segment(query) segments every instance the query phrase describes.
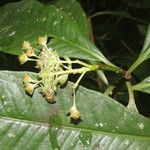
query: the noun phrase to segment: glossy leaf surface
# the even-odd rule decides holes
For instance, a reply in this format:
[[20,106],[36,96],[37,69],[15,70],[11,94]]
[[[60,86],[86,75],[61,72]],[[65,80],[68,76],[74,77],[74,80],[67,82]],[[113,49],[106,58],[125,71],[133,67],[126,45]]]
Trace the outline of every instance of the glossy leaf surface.
[[[81,14],[81,18],[77,20],[77,16],[74,17],[74,10],[72,15],[70,15],[67,9],[62,9],[63,7],[58,6],[62,4],[53,5],[49,5],[45,6],[38,2],[34,0],[27,1],[23,1],[9,4],[1,8],[1,12],[0,16],[1,20],[0,27],[0,50],[7,53],[16,54],[21,54],[21,45],[24,40],[29,40],[32,44],[36,44],[38,36],[47,35],[53,38],[51,46],[53,46],[58,52],[58,53],[72,57],[90,60],[96,61],[100,61],[112,65],[95,46],[91,42],[87,36],[88,35],[87,31],[88,25],[85,21],[85,14],[82,12],[80,7],[79,12]],[[78,2],[72,1],[68,5],[72,5],[72,8],[75,4],[79,6]],[[83,22],[79,23],[83,17]]]
[[32,149],[53,149],[58,148],[66,150],[73,149],[108,149],[112,150],[119,149],[119,150],[126,149],[128,150],[136,148],[140,150],[147,149],[150,147],[150,121],[147,119],[127,109],[117,102],[102,94],[85,88],[80,86],[77,92],[77,107],[80,111],[82,121],[78,125],[70,124],[70,118],[66,116],[72,104],[72,100],[71,91],[72,83],[69,82],[65,87],[58,89],[56,100],[55,104],[48,104],[39,92],[41,89],[36,89],[32,98],[25,94],[21,78],[24,73],[4,71],[0,71],[0,77],[0,125],[0,145],[1,149]]

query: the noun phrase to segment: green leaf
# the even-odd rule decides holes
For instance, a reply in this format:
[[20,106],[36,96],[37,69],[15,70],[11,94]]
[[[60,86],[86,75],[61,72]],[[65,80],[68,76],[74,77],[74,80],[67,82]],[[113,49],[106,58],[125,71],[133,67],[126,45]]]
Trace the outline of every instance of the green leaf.
[[[93,50],[95,49],[88,49],[82,46],[80,48],[80,45],[76,45],[75,43],[72,43],[68,41],[62,40],[64,39],[60,39],[54,38],[56,39],[52,39],[50,43],[50,46],[57,50],[57,51],[60,55],[61,56],[66,56],[64,55],[74,58],[78,58],[86,60],[95,61],[100,61],[100,60],[105,63],[114,66],[107,60],[106,59],[102,54],[95,53],[97,52]],[[84,45],[90,40],[86,39],[82,38],[84,37],[80,37],[80,41],[81,40],[83,45]],[[91,47],[94,45],[91,43],[89,43],[88,46]]]
[[147,30],[147,33],[145,38],[144,45],[142,49],[141,55],[142,55],[148,51],[148,54],[146,58],[148,58],[146,59],[150,58],[150,23]]
[[15,149],[20,150],[22,149],[27,150],[31,149],[33,150],[42,149],[49,150],[47,149],[51,148],[51,144],[49,140],[49,128],[48,124],[44,123],[20,120],[12,118],[6,117],[1,117],[0,120],[0,140],[1,144],[0,145],[0,149],[10,150],[11,149]]
[[[82,31],[81,24],[75,19],[64,11],[52,5],[45,6],[38,2],[34,0],[27,1],[23,1],[6,5],[0,9],[1,13],[0,16],[1,20],[0,27],[0,46],[1,44],[0,50],[8,53],[15,54],[21,54],[21,47],[20,49],[21,43],[25,40],[29,40],[33,44],[37,44],[37,37],[45,34],[49,36],[54,38],[52,41],[54,47],[60,54],[67,55],[70,57],[74,57],[78,58],[91,60],[96,61],[101,61],[105,63],[109,64],[113,66],[103,55],[91,42],[89,38],[85,37],[85,29],[83,33]],[[87,24],[85,24],[84,27],[87,28]]]
[[[66,116],[67,113],[72,104],[72,96],[71,91],[72,83],[69,82],[64,88],[59,88],[58,90],[55,104],[48,104],[39,92],[40,90],[36,89],[34,95],[31,97],[25,94],[21,78],[25,72],[20,73],[18,72],[1,71],[0,74],[0,144],[0,149],[10,150],[11,149],[22,149],[26,150],[33,149],[31,150],[44,149],[44,150],[57,148],[62,150],[79,149],[97,149],[124,150],[137,149],[141,150],[150,148],[150,121],[136,113],[130,111],[120,104],[119,103],[104,95],[95,91],[90,90],[80,86],[77,92],[77,107],[80,111],[82,121],[78,125],[70,124],[70,118]],[[34,77],[36,75],[29,73]]]
[[133,90],[139,91],[150,94],[150,76],[149,76],[146,78],[141,82],[133,86],[132,85]]
[[138,58],[129,69],[128,71],[130,72],[130,73],[144,61],[150,58],[150,23],[147,30],[147,32],[146,37],[144,43],[141,53]]
[[74,0],[58,0],[53,2],[52,0],[51,4],[52,4],[56,7],[60,9],[67,14],[73,18],[80,28],[80,29],[82,32],[83,34],[84,32],[85,37],[90,38],[90,36],[88,24],[87,18],[85,13],[78,2]]

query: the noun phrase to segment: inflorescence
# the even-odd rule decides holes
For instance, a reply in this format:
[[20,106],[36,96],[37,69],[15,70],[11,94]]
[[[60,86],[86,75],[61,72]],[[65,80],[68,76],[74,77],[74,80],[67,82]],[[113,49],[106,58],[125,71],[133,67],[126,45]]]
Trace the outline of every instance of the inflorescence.
[[[66,56],[60,58],[60,57],[56,51],[51,48],[48,48],[47,43],[47,36],[43,36],[38,38],[38,43],[41,47],[40,46],[40,50],[36,49],[31,46],[30,42],[26,41],[23,42],[22,47],[23,51],[21,55],[20,54],[18,58],[19,60],[21,65],[28,61],[35,61],[36,63],[36,67],[40,70],[38,73],[38,80],[34,80],[27,74],[24,75],[22,79],[24,84],[25,90],[29,95],[32,95],[35,89],[36,88],[40,86],[42,88],[42,92],[45,97],[49,102],[53,102],[57,88],[58,85],[62,85],[65,84],[68,79],[68,75],[71,74],[77,74],[75,73],[81,74],[79,78],[75,84],[73,86],[73,105],[70,109],[69,111],[70,115],[71,118],[76,120],[80,118],[80,113],[76,106],[75,91],[80,81],[86,72],[95,70],[99,67],[96,65],[90,65],[81,61],[77,60],[70,60],[70,58]],[[78,64],[82,67],[78,68],[72,68],[72,64]]]

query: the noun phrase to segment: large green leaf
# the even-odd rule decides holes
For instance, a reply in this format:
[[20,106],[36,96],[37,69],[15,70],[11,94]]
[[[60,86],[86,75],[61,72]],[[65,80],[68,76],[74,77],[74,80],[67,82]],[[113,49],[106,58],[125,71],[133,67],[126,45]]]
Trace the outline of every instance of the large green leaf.
[[132,85],[133,90],[142,91],[140,92],[149,93],[150,95],[150,76],[148,77],[141,82],[133,86]]
[[[45,6],[38,2],[34,0],[27,1],[25,0],[23,1],[6,5],[0,9],[1,13],[0,16],[1,20],[0,27],[0,50],[8,53],[15,54],[20,54],[20,45],[24,40],[28,40],[35,44],[38,37],[45,34],[49,36],[54,38],[52,41],[54,47],[59,53],[64,55],[64,50],[66,55],[73,57],[85,59],[97,61],[101,61],[108,64],[112,65],[103,55],[91,42],[89,38],[85,37],[85,29],[82,33],[82,24],[76,22],[79,21],[75,19],[71,15],[62,9],[60,9],[52,5]],[[84,25],[86,29],[87,28],[87,24]],[[72,8],[73,10],[73,5]]]
[[130,111],[120,104],[119,103],[104,95],[95,91],[89,90],[80,86],[77,92],[77,106],[81,113],[81,117],[82,121],[78,125],[70,124],[70,118],[66,116],[71,105],[72,101],[71,91],[72,83],[69,82],[64,88],[59,88],[58,90],[55,104],[48,104],[36,88],[33,97],[26,95],[24,91],[21,79],[24,73],[4,71],[0,71],[0,117],[0,149],[10,150],[11,149],[26,150],[43,149],[45,150],[59,148],[63,150],[78,149],[95,149],[126,150],[131,149],[148,150],[150,146],[150,121],[147,119],[135,113]]

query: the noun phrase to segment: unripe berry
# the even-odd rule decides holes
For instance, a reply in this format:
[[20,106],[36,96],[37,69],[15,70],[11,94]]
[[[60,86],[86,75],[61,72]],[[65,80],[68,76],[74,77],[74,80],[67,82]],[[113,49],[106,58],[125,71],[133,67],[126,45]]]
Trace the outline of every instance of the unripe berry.
[[60,75],[57,79],[59,83],[59,84],[63,85],[67,80],[68,78],[68,74],[62,74],[64,75]]
[[47,42],[47,36],[45,35],[46,36],[42,36],[38,38],[38,43],[41,45],[45,46]]
[[32,95],[35,87],[35,84],[30,83],[26,83],[28,84],[25,84],[25,90],[28,94]]
[[21,56],[20,54],[18,58],[21,65],[28,61],[28,58],[26,54],[24,53],[21,54]]

